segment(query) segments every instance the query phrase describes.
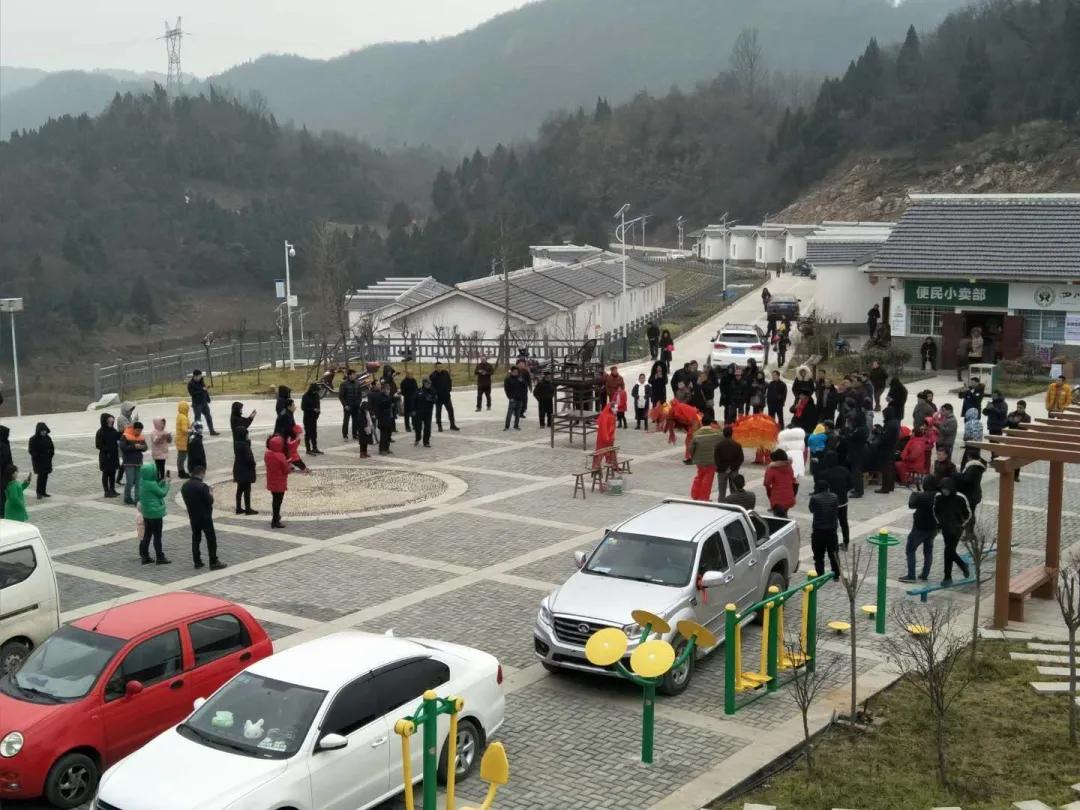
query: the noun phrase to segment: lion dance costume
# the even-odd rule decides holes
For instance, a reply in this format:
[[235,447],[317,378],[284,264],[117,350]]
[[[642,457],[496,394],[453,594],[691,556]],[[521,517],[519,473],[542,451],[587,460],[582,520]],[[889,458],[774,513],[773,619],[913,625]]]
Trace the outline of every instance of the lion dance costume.
[[668,432],[668,440],[671,445],[676,443],[676,429],[687,431],[684,447],[684,459],[691,459],[690,445],[695,431],[701,427],[702,421],[701,413],[691,405],[676,400],[658,403],[650,412],[650,420],[656,424],[659,432]]
[[773,419],[765,414],[740,415],[733,426],[733,437],[743,448],[755,451],[755,463],[763,464],[768,463],[769,454],[775,449],[778,443],[779,426]]

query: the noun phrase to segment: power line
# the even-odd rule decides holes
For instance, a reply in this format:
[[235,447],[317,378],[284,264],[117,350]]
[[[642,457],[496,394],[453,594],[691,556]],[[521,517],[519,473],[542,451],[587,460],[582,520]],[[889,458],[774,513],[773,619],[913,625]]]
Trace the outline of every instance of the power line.
[[159,39],[165,39],[168,62],[166,85],[166,91],[172,94],[179,95],[182,90],[181,45],[184,34],[181,25],[181,18],[178,16],[175,27],[171,28],[165,20],[165,35]]

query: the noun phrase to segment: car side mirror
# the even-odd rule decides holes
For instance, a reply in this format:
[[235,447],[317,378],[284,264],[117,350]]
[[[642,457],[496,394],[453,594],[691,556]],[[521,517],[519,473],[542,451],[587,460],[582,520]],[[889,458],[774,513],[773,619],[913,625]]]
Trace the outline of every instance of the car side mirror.
[[328,751],[344,749],[348,745],[348,741],[346,737],[339,734],[332,733],[324,736],[320,739],[317,745],[317,751]]
[[711,570],[705,572],[701,577],[701,588],[707,588],[717,586],[723,584],[726,574],[720,571]]
[[583,568],[587,560],[588,556],[586,552],[580,551],[574,551],[574,557],[576,565],[579,569]]
[[142,682],[135,680],[130,680],[125,683],[124,691],[125,697],[130,698],[142,692],[144,688]]
[[193,710],[197,710],[201,708],[206,702],[206,697],[197,697],[193,702]]

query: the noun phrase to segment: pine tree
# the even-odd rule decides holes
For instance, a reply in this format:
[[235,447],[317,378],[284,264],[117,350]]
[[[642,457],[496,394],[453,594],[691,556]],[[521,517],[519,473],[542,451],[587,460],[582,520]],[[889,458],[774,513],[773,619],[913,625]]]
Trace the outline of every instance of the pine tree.
[[152,294],[144,276],[140,275],[136,279],[131,289],[130,303],[132,311],[135,315],[144,318],[149,323],[158,323],[161,319],[157,311]]
[[958,75],[958,89],[963,120],[975,123],[982,123],[988,110],[994,85],[994,78],[992,74],[992,65],[984,42],[968,38],[966,45],[964,59],[959,68]]
[[612,110],[606,98],[598,97],[597,100],[593,118],[594,122],[600,122],[611,118]]
[[913,24],[908,30],[905,40],[898,54],[896,68],[897,80],[901,88],[908,91],[914,90],[921,84],[922,64],[922,57],[920,40]]

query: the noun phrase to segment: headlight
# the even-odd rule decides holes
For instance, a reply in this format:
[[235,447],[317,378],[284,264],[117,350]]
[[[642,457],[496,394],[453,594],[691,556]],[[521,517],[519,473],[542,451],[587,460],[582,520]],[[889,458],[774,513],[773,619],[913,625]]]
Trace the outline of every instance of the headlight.
[[539,617],[540,622],[549,625],[553,624],[553,617],[550,609],[548,606],[547,598],[545,597],[540,604]]
[[643,628],[638,623],[632,623],[622,627],[623,632],[627,635],[628,639],[633,640],[637,640],[640,636]]
[[13,757],[19,753],[24,744],[24,737],[20,732],[14,731],[6,735],[0,743],[0,756],[7,758]]

